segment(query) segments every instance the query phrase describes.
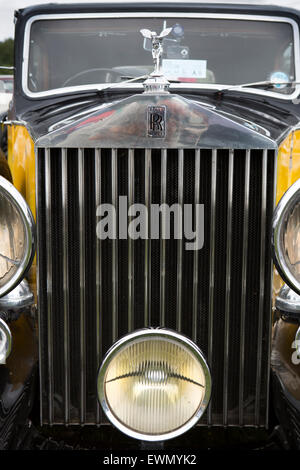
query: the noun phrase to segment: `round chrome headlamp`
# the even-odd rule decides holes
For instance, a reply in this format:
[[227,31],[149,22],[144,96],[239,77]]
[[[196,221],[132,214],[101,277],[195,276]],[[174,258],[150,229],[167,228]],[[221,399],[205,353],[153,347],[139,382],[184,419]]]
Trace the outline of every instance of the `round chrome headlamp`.
[[32,261],[34,255],[35,239],[35,226],[32,214],[27,204],[21,195],[11,183],[2,177],[0,177],[0,297],[11,291],[23,278]]
[[98,397],[104,411],[111,422],[120,430],[130,436],[141,440],[154,441],[165,440],[180,435],[192,427],[203,414],[209,402],[211,391],[211,378],[208,366],[199,348],[188,338],[171,330],[161,329],[142,329],[126,336],[113,345],[105,357],[100,369],[98,377]]
[[300,178],[288,189],[279,202],[274,212],[273,219],[272,245],[273,249],[273,256],[276,267],[281,276],[291,289],[300,294]]

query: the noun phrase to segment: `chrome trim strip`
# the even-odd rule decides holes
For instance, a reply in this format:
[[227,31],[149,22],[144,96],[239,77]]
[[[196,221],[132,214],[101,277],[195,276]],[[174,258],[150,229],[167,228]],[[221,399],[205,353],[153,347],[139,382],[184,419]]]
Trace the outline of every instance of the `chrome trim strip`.
[[[270,263],[270,269],[271,273],[270,280],[270,297],[269,306],[270,306],[269,310],[271,313],[269,316],[268,329],[268,333],[267,331],[269,341],[268,350],[267,370],[269,371],[271,367],[271,357],[272,343],[271,339],[272,329],[272,301],[274,273],[274,268],[273,261],[271,258]],[[276,205],[276,195],[277,181],[278,159],[278,152],[274,151],[274,164],[273,187],[273,215]],[[270,374],[267,374],[267,384],[266,388],[267,390],[265,419],[266,427],[269,427],[269,414],[270,392],[269,394],[270,386]]]
[[64,373],[65,381],[64,385],[65,401],[65,424],[68,424],[70,420],[70,362],[69,339],[69,277],[68,254],[68,176],[68,171],[67,166],[68,160],[67,155],[67,151],[64,147],[61,151],[61,172],[62,194],[62,212],[63,244],[63,296],[64,300],[63,304],[64,320]]
[[[117,341],[108,351],[104,358],[99,371],[97,382],[97,387],[99,400],[106,415],[115,427],[131,437],[145,441],[160,441],[173,438],[182,434],[196,424],[205,411],[209,402],[211,394],[211,375],[209,367],[201,351],[195,343],[189,338],[174,331],[163,328],[143,328],[127,335]],[[196,413],[192,416],[190,420],[175,430],[158,435],[152,434],[145,434],[133,430],[129,428],[117,419],[116,415],[112,413],[106,398],[105,387],[105,375],[110,362],[116,355],[122,349],[127,345],[137,340],[144,341],[150,338],[158,338],[169,341],[177,342],[184,346],[200,363],[204,374],[205,383],[204,396]]]
[[[96,239],[96,352],[97,364],[100,364],[102,345],[101,343],[102,333],[102,269],[101,271],[102,263],[101,238],[97,236]],[[95,199],[96,209],[101,203],[101,149],[97,148],[95,150]],[[96,412],[96,421],[97,425],[100,425],[100,405],[97,399]]]
[[261,234],[260,236],[261,240],[260,245],[260,285],[259,304],[258,327],[257,363],[256,387],[255,406],[255,424],[259,425],[260,412],[260,408],[259,404],[261,384],[261,372],[262,348],[263,326],[264,303],[265,283],[265,247],[266,225],[266,216],[267,194],[267,158],[268,154],[267,150],[263,150],[262,169],[262,191],[261,214]]
[[[166,221],[163,212],[162,214],[162,225],[161,223],[162,231],[162,235],[160,239],[160,302],[160,326],[165,326],[165,287],[166,265],[166,242],[165,238],[166,226]],[[163,149],[161,152],[161,204],[166,203],[167,179],[167,150]]]
[[300,325],[299,328],[298,328],[295,336],[296,348],[297,354],[299,359],[300,357]]
[[53,421],[53,391],[54,387],[53,380],[53,330],[52,307],[52,238],[51,234],[52,218],[51,195],[51,167],[50,150],[45,148],[45,197],[46,209],[47,253],[47,318],[48,352],[48,367],[49,389],[49,425],[52,425]]
[[[214,303],[214,276],[215,244],[216,202],[216,194],[217,172],[217,150],[213,148],[212,152],[211,173],[211,200],[210,223],[210,242],[212,245],[210,251],[211,254],[210,259],[209,289],[209,308],[208,331],[208,362],[211,366],[212,362],[213,352],[213,325]],[[212,407],[210,402],[208,409],[208,424],[212,424]]]
[[[134,328],[134,244],[132,238],[128,236],[128,332],[131,332]],[[134,202],[134,185],[135,181],[134,162],[134,150],[129,148],[128,153],[128,206],[130,207]]]
[[[40,201],[38,196],[40,196],[39,183],[40,179],[39,174],[40,159],[38,155],[38,150],[35,146],[34,153],[35,151],[35,192],[36,210],[37,232],[37,246],[40,247],[41,245],[41,224],[39,223],[40,209]],[[36,270],[37,284],[36,282],[37,290],[37,300],[38,328],[38,332],[39,338],[42,338],[42,323],[44,319],[45,315],[41,316],[40,293],[40,266],[42,262],[40,255],[40,249],[37,249],[37,257]],[[41,358],[42,358],[42,342],[38,340],[39,360],[39,383],[40,391],[39,395],[40,399],[40,425],[42,426],[44,420],[43,415],[43,395],[42,390],[44,389],[43,385],[44,377],[44,370]],[[45,153],[45,149],[41,151]]]
[[[198,330],[197,326],[198,302],[198,275],[199,255],[199,251],[194,249],[193,266],[193,329],[192,327],[193,335],[193,341],[197,343],[197,336]],[[195,196],[195,206],[200,203],[200,174],[201,154],[199,148],[195,152],[195,190],[194,188]]]
[[[118,244],[116,236],[112,241],[112,341],[115,342],[118,336]],[[112,178],[111,182],[112,186],[112,204],[116,210],[116,215],[118,212],[117,173],[117,149],[111,149],[111,166]],[[113,231],[117,237],[118,229],[118,225],[117,218],[112,220],[114,225]]]
[[[295,74],[295,81],[299,81],[300,75],[300,64],[298,58],[300,54],[300,43],[298,26],[295,20],[285,17],[276,17],[261,15],[214,13],[194,13],[152,12],[129,12],[127,13],[119,12],[113,13],[89,13],[57,14],[37,15],[30,18],[25,26],[22,71],[22,87],[25,93],[28,97],[35,98],[83,90],[89,90],[105,88],[108,84],[98,84],[73,87],[67,87],[63,89],[55,89],[48,91],[36,93],[32,92],[28,89],[26,78],[28,76],[29,60],[30,30],[33,23],[39,20],[57,19],[110,18],[186,18],[235,19],[241,20],[241,16],[245,20],[254,21],[258,21],[287,23],[291,25],[294,33],[294,52]],[[286,95],[264,90],[242,88],[237,90],[247,93],[273,97],[284,100],[292,100],[298,97],[300,86],[296,85],[294,94]],[[210,86],[202,84],[189,84],[188,88],[203,89],[218,89],[228,87],[228,85],[220,85]],[[186,88],[186,84],[179,84],[184,86],[179,87],[173,84],[170,88],[177,89]],[[132,88],[143,88],[142,84],[137,84]],[[126,84],[119,88],[126,88]]]
[[[177,289],[176,312],[176,327],[177,331],[181,332],[182,324],[182,261],[183,239],[179,238],[177,241]],[[181,148],[178,152],[178,203],[182,209],[181,216],[180,220],[178,222],[179,226],[178,229],[178,233],[183,233],[183,225],[182,221],[183,213],[183,189],[184,167],[184,152]]]
[[85,424],[86,406],[86,356],[85,313],[86,315],[85,308],[85,202],[84,193],[85,189],[84,184],[84,149],[80,148],[78,151],[78,187],[79,223],[79,235],[80,255],[79,253],[80,277],[80,378],[80,417],[81,425]]
[[224,386],[223,395],[223,423],[226,427],[228,423],[228,379],[229,357],[229,344],[230,308],[231,264],[232,240],[232,211],[233,189],[234,156],[234,150],[230,149],[229,154],[228,181],[227,223],[226,246],[226,288],[225,311],[224,343],[224,377],[223,388]]
[[242,280],[241,303],[241,314],[240,337],[240,356],[239,379],[239,424],[243,425],[243,411],[244,389],[244,376],[245,354],[245,330],[246,308],[247,284],[248,239],[249,209],[250,178],[250,150],[246,151],[245,165],[244,196],[244,208],[243,231],[243,254],[244,254],[242,262]]
[[151,238],[149,235],[151,232],[151,217],[152,187],[152,170],[151,149],[146,149],[145,152],[145,204],[147,208],[148,216],[148,236],[145,242],[145,254],[144,277],[144,325],[148,327],[151,323]]

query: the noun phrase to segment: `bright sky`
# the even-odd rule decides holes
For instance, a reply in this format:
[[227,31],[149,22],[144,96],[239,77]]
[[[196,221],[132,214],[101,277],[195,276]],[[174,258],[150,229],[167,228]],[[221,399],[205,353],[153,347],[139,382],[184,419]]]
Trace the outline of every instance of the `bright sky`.
[[[0,42],[8,38],[14,38],[14,11],[20,9],[30,6],[39,4],[56,3],[85,3],[84,0],[52,0],[52,2],[48,0],[0,0]],[[89,0],[89,3],[99,3],[99,0]],[[110,3],[110,0],[107,1]]]
[[[37,4],[44,4],[51,3],[47,0],[0,0],[0,41],[10,38],[14,36],[14,25],[13,21],[14,15],[14,11],[17,9],[25,8],[25,7]],[[256,4],[254,3],[262,4],[260,3],[272,4],[274,3],[282,5],[287,5],[291,6],[295,8],[300,8],[300,0],[229,0],[230,3],[249,3]],[[84,0],[51,0],[57,3],[85,3]],[[101,3],[101,0],[87,0],[91,3]],[[208,0],[204,3],[219,3],[220,0],[215,0],[211,2]],[[112,3],[112,0],[107,0],[107,3]],[[118,0],[118,3],[123,3],[122,0]],[[150,3],[155,3],[155,0],[154,0]],[[146,1],[148,0],[141,0]]]

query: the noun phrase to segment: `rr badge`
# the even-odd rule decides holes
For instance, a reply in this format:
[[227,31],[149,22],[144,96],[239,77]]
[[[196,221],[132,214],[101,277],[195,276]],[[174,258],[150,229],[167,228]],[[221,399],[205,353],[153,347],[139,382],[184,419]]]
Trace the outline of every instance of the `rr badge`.
[[165,138],[166,130],[166,106],[148,106],[148,136],[155,138]]

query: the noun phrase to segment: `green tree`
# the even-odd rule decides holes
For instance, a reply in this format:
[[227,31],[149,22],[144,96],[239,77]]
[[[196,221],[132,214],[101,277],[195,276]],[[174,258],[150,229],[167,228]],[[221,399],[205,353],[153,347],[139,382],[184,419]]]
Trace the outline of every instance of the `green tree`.
[[[0,42],[0,66],[13,66],[14,64],[14,40],[12,39],[7,39],[4,41]],[[8,74],[8,75],[12,74],[12,70],[8,71],[0,69],[0,74]]]

